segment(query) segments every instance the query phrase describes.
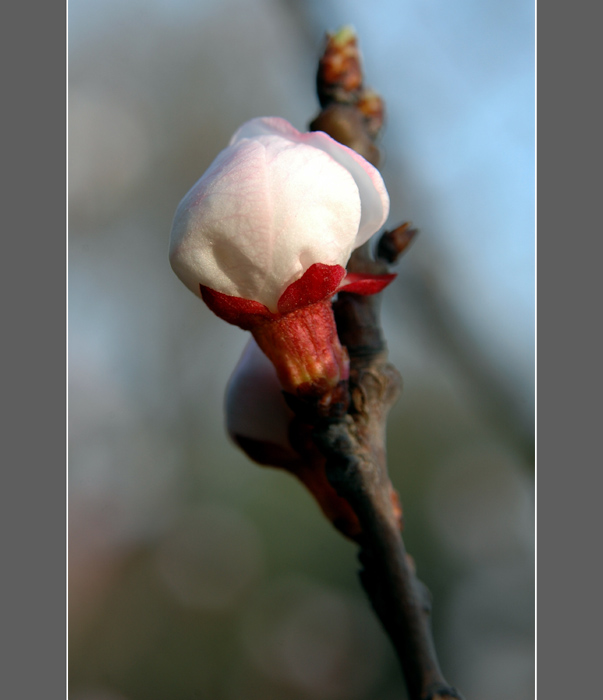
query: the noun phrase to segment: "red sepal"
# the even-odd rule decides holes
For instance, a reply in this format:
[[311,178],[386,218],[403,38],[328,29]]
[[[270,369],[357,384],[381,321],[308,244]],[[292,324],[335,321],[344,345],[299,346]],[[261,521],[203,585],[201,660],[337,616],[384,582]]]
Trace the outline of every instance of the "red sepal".
[[328,265],[320,263],[315,263],[308,268],[301,278],[289,285],[278,300],[278,309],[280,313],[285,314],[321,301],[335,294],[346,272],[341,265]]
[[336,291],[339,292],[349,292],[361,295],[372,295],[380,292],[396,278],[397,274],[392,274],[376,275],[366,274],[348,273],[343,282]]
[[208,307],[218,316],[224,320],[245,330],[251,330],[263,321],[273,321],[299,309],[304,308],[329,298],[339,291],[349,292],[364,295],[371,295],[380,292],[395,278],[397,274],[377,275],[347,273],[342,266],[316,263],[309,267],[301,278],[290,284],[280,297],[278,303],[278,313],[273,313],[264,305],[259,302],[224,294],[200,284],[201,296]]
[[249,330],[262,321],[273,320],[279,317],[278,315],[273,313],[265,306],[259,302],[227,295],[200,284],[200,290],[203,300],[210,309],[218,316],[222,319],[245,330]]

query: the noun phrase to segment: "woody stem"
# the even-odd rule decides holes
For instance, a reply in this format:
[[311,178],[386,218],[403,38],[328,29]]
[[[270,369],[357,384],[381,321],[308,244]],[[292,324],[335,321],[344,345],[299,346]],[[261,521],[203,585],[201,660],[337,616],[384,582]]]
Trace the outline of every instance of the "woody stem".
[[[314,439],[327,459],[327,476],[339,495],[346,499],[357,516],[361,527],[359,559],[362,565],[360,576],[362,584],[395,649],[402,667],[411,700],[430,700],[461,697],[458,692],[446,682],[440,670],[430,628],[430,595],[426,587],[417,579],[403,542],[387,469],[385,442],[385,428],[388,410],[397,398],[401,381],[396,370],[387,361],[385,346],[380,329],[377,298],[342,293],[334,305],[339,334],[350,355],[350,377],[349,384],[351,401],[347,416],[341,419],[316,425]],[[354,263],[362,265],[362,252]]]
[[[327,477],[339,495],[347,500],[359,521],[361,532],[358,538],[361,582],[398,655],[411,700],[442,700],[462,697],[445,680],[440,670],[430,628],[430,593],[417,578],[405,550],[400,529],[400,512],[388,474],[385,443],[387,413],[399,394],[401,381],[398,372],[388,363],[379,315],[379,295],[364,297],[349,293],[340,293],[334,307],[338,335],[350,358],[348,413],[314,422],[314,441],[325,456]],[[360,57],[355,34],[345,30],[327,37],[327,44],[318,66],[317,91],[322,110],[311,124],[311,129],[324,131],[340,142],[355,150],[377,167],[380,154],[374,142],[383,122],[384,106],[380,96],[364,87]],[[388,272],[386,263],[394,262],[417,233],[406,224],[383,236],[378,250],[379,260],[372,259],[367,243],[355,251],[348,265],[348,272],[379,274]]]

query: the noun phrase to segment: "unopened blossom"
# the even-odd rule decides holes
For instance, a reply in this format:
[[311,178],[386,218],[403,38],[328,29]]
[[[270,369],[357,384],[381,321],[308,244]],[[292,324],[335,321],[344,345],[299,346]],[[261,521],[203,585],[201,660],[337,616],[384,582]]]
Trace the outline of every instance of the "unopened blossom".
[[[228,434],[235,444],[244,451],[247,456],[259,464],[284,469],[300,480],[313,496],[327,518],[347,537],[354,539],[360,534],[360,525],[354,511],[346,500],[337,494],[326,475],[326,459],[313,443],[311,426],[306,425],[296,418],[285,402],[275,368],[252,337],[247,344],[228,384],[225,405],[226,427]],[[394,512],[401,525],[402,514],[397,492],[390,486],[390,496]]]
[[231,439],[253,459],[259,463],[274,466],[285,466],[300,460],[300,455],[291,445],[289,430],[294,414],[285,402],[274,366],[260,349],[252,337],[247,344],[228,384],[225,402],[226,430]]
[[243,125],[181,202],[175,214],[170,241],[170,262],[178,277],[222,319],[251,331],[260,347],[273,362],[283,388],[289,392],[321,396],[348,376],[348,356],[339,343],[329,300],[339,290],[368,294],[380,291],[394,276],[346,276],[345,267],[353,250],[368,240],[384,223],[389,211],[389,199],[380,173],[361,156],[321,132],[301,133],[283,119],[272,117],[252,120]]
[[311,427],[297,420],[285,401],[274,366],[260,349],[252,337],[247,344],[228,384],[225,403],[226,428],[231,439],[250,458],[261,465],[275,467],[286,470],[300,480],[313,496],[327,518],[345,535],[353,539],[361,532],[357,517],[347,501],[338,495],[326,476],[325,458],[313,444]]

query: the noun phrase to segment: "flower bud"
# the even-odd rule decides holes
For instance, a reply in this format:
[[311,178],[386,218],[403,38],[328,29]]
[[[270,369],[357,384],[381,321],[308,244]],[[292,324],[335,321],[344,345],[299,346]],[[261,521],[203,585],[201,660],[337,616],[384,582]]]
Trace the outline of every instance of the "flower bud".
[[231,439],[255,461],[261,464],[284,467],[299,461],[300,455],[290,444],[289,429],[294,415],[285,402],[274,367],[252,338],[247,344],[228,384],[225,402],[226,430]]
[[229,382],[226,394],[225,409],[227,432],[236,445],[252,460],[262,465],[284,469],[300,480],[314,497],[325,515],[344,535],[353,539],[359,535],[360,527],[356,516],[347,501],[338,495],[327,479],[324,458],[312,442],[312,427],[301,423],[285,403],[275,368],[252,338],[245,348]]
[[389,212],[389,199],[379,172],[359,155],[321,132],[301,133],[283,119],[273,117],[252,120],[243,125],[177,207],[170,238],[170,262],[178,277],[221,318],[252,332],[259,345],[275,365],[282,388],[292,393],[321,397],[347,378],[347,355],[339,343],[329,300],[339,289],[360,293],[376,293],[392,280],[393,275],[346,278],[345,267],[353,249],[363,244],[382,226]]

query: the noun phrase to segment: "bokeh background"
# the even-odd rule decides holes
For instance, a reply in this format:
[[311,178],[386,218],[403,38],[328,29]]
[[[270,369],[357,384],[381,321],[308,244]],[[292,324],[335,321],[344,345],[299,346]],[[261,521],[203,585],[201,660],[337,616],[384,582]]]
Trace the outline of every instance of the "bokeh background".
[[172,274],[167,259],[168,233],[177,203],[245,119],[268,115],[284,116],[302,130],[318,111],[313,81],[325,31],[350,23],[358,30],[367,81],[385,97],[387,109],[382,171],[392,199],[391,225],[410,219],[422,232],[398,267],[399,277],[384,295],[384,324],[392,360],[404,376],[404,391],[390,417],[388,439],[391,477],[402,498],[406,519],[405,541],[434,597],[434,632],[445,674],[470,700],[525,700],[533,697],[534,547],[534,7],[528,0],[374,0],[71,0],[69,7],[69,409],[70,469],[69,488],[70,700],[392,700],[405,697],[397,663],[357,581],[355,547],[332,530],[304,489],[286,474],[249,463],[224,435],[222,408],[225,385],[246,341],[245,333],[218,320]]

